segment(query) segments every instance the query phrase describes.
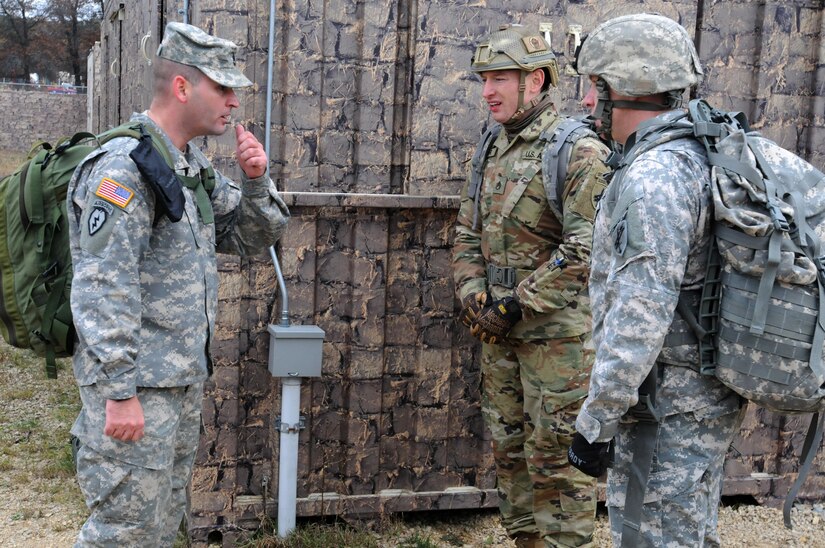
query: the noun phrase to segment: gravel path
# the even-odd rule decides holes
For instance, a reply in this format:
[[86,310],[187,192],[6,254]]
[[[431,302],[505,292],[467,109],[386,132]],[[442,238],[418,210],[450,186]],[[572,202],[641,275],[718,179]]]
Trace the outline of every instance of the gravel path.
[[[757,506],[741,505],[720,508],[720,532],[723,548],[825,548],[825,505],[799,505],[793,512],[794,530],[784,529],[780,510]],[[0,535],[4,547],[37,548],[62,548],[72,546],[83,517],[56,503],[41,503],[34,513],[24,487],[13,489],[3,484],[0,488],[0,500],[4,501],[0,514]],[[419,538],[428,539],[433,545],[446,548],[461,546],[469,548],[482,547],[513,547],[513,543],[508,540],[496,514],[491,512],[463,512],[455,516],[430,514],[425,519],[415,518],[407,520],[407,529],[410,535],[417,531]],[[597,521],[596,546],[610,547],[606,515],[599,514]],[[401,545],[398,538],[379,538],[380,546],[387,548],[396,548]]]

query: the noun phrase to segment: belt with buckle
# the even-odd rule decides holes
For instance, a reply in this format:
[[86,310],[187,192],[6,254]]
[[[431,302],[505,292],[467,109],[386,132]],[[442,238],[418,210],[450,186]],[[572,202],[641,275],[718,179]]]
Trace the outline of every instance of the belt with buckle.
[[487,279],[489,284],[494,285],[499,285],[511,289],[515,287],[516,283],[516,269],[512,267],[501,267],[491,264],[487,264]]

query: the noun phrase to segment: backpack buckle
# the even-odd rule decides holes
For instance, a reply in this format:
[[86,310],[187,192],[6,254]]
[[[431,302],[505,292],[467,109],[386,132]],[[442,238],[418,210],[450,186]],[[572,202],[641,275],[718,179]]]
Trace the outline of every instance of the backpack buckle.
[[772,202],[767,203],[767,208],[773,223],[775,229],[786,233],[790,231],[790,226],[787,220],[776,203]]
[[48,281],[54,278],[60,273],[59,266],[57,260],[50,265],[40,274],[40,278],[44,281]]

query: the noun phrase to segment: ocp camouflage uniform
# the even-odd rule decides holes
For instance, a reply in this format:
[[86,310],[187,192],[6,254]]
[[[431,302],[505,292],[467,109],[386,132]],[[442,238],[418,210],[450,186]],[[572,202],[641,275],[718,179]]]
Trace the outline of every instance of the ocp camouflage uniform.
[[[186,201],[182,220],[172,224],[164,215],[154,227],[156,197],[129,155],[139,141],[118,137],[87,158],[69,183],[67,203],[74,274],[71,295],[72,308],[78,339],[72,363],[84,406],[71,431],[83,443],[78,455],[78,480],[92,513],[79,535],[78,546],[144,546],[143,538],[154,538],[158,546],[171,546],[185,508],[185,491],[197,447],[203,383],[212,368],[209,347],[217,311],[218,291],[216,252],[248,255],[265,252],[281,236],[289,214],[272,181],[264,176],[249,181],[244,175],[241,188],[218,172],[210,200],[215,222],[205,223],[192,189],[183,188]],[[122,400],[137,395],[144,409],[145,435],[138,442],[125,442],[103,435],[106,399]],[[161,136],[179,174],[196,175],[210,163],[193,142],[183,154],[145,113],[131,116]]]
[[503,524],[510,535],[539,533],[548,546],[588,545],[593,531],[596,505],[595,480],[567,465],[566,452],[573,436],[575,416],[586,392],[593,355],[589,342],[591,325],[587,286],[593,216],[597,200],[604,189],[606,147],[593,138],[580,139],[572,149],[563,203],[563,224],[549,208],[541,173],[542,132],[562,122],[552,107],[547,109],[511,140],[502,130],[487,156],[481,192],[478,229],[473,227],[474,202],[465,189],[457,221],[453,263],[454,278],[459,298],[488,289],[495,300],[513,294],[513,288],[491,283],[487,278],[487,265],[516,268],[515,292],[524,314],[502,344],[482,346],[483,414],[492,436]]
[[[625,497],[638,426],[626,413],[638,401],[638,389],[653,366],[658,368],[657,403],[664,418],[659,422],[652,467],[645,494],[640,537],[647,547],[719,546],[716,526],[724,457],[741,423],[740,398],[712,376],[699,374],[696,341],[681,341],[675,334],[689,331],[685,321],[674,312],[680,295],[691,301],[702,286],[711,232],[710,171],[703,146],[692,138],[671,141],[639,156],[608,188],[601,199],[594,229],[590,284],[596,356],[588,395],[575,425],[589,442],[616,440],[614,464],[608,473],[607,495],[614,546],[620,546]],[[662,121],[673,114],[659,116]]]

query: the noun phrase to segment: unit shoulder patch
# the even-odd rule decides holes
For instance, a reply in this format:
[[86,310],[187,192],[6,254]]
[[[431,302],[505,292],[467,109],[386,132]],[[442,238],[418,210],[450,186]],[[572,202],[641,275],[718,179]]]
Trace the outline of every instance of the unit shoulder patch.
[[100,257],[109,243],[114,228],[117,222],[118,217],[124,214],[123,210],[102,199],[96,198],[87,207],[81,219],[80,230],[80,246],[83,250]]
[[109,178],[103,178],[95,192],[95,195],[121,208],[125,208],[134,196],[134,192],[121,184]]

